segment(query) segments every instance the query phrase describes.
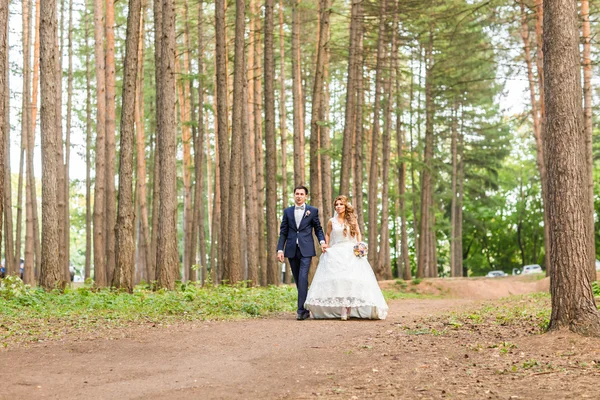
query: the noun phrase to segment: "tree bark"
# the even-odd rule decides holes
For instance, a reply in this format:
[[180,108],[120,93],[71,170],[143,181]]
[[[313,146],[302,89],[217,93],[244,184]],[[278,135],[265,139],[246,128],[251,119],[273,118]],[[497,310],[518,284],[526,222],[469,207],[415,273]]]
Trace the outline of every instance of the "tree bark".
[[138,63],[136,91],[135,121],[137,172],[137,194],[139,199],[140,237],[139,250],[142,254],[143,264],[136,267],[145,269],[145,276],[149,283],[155,279],[155,272],[150,261],[151,256],[149,219],[148,215],[147,194],[147,186],[146,182],[147,176],[146,159],[145,123],[144,112],[145,108],[144,95],[144,31],[146,6],[142,4],[139,27],[138,48]]
[[357,53],[360,28],[359,9],[361,0],[353,0],[351,6],[351,11],[350,32],[347,80],[346,90],[345,117],[341,166],[340,186],[339,193],[347,195],[350,189],[351,162],[352,148],[355,127],[357,122],[356,105],[356,83],[358,71]]
[[245,0],[236,0],[235,39],[234,50],[235,54],[233,98],[241,100],[233,102],[230,173],[230,179],[228,187],[229,193],[229,199],[232,205],[229,209],[229,245],[231,250],[228,255],[227,278],[230,284],[234,284],[243,279],[242,244],[241,232],[242,228],[242,209],[243,199],[242,172],[243,156],[242,152],[243,142],[243,110],[244,88],[246,79],[245,54]]
[[576,2],[565,0],[545,0],[544,5],[544,55],[545,99],[547,106],[547,120],[544,144],[545,160],[548,170],[548,204],[551,246],[550,259],[552,267],[550,285],[552,308],[549,330],[567,328],[576,333],[592,336],[600,336],[600,314],[595,303],[587,266],[592,262],[588,236],[593,235],[588,220],[592,217],[589,206],[588,180],[585,155],[586,147],[583,120],[579,41]]
[[300,35],[300,12],[298,8],[301,0],[293,0],[292,17],[292,41],[291,45],[292,59],[292,83],[293,109],[294,165],[294,186],[305,184],[305,156],[303,144],[304,128],[303,98],[302,89],[301,60]]
[[[8,120],[9,114],[9,91],[8,78],[9,74],[8,51],[8,14],[9,0],[0,0],[0,94],[0,168],[2,172],[6,170],[5,156],[9,146],[6,146],[6,139],[8,138],[9,126]],[[0,172],[0,246],[2,242],[2,220],[4,216],[4,206],[5,199],[4,195],[5,189],[5,174]],[[11,183],[8,180],[7,186]],[[5,225],[5,229],[8,227]]]
[[432,257],[432,249],[435,249],[435,242],[432,243],[433,235],[431,235],[432,225],[432,219],[434,212],[432,209],[432,171],[434,138],[433,137],[433,119],[434,107],[432,94],[433,64],[433,39],[431,31],[426,56],[427,63],[426,68],[426,81],[425,86],[426,116],[425,143],[423,163],[421,194],[421,213],[419,241],[419,252],[417,274],[417,278],[421,278],[426,276],[430,276],[434,268]]
[[[91,184],[91,159],[92,137],[91,128],[92,130],[91,97],[91,74],[90,57],[89,52],[85,52],[86,78],[86,246],[85,255],[84,278],[86,280],[90,278],[91,274],[92,240],[92,231]],[[88,0],[86,0],[85,7],[86,11],[84,19],[85,43],[86,49],[89,45],[89,40],[90,35],[88,14],[90,6]]]
[[363,171],[364,167],[363,150],[363,138],[364,134],[363,119],[364,90],[363,57],[363,38],[362,15],[362,8],[359,2],[356,19],[359,21],[356,34],[358,36],[357,43],[357,50],[356,85],[357,97],[356,102],[354,138],[354,197],[359,227],[364,236],[365,232],[365,226],[363,200]]
[[217,107],[218,130],[217,135],[218,139],[219,157],[221,208],[219,246],[219,260],[221,260],[219,267],[220,272],[224,272],[228,265],[229,211],[229,202],[230,158],[227,99],[228,89],[226,63],[227,54],[226,49],[225,0],[216,0],[215,3],[216,69]]
[[454,102],[454,107],[451,126],[451,163],[452,167],[451,188],[451,193],[452,197],[450,213],[451,211],[450,226],[451,230],[450,237],[450,272],[452,277],[462,277],[462,269],[459,269],[457,263],[457,258],[458,250],[456,244],[457,232],[457,197],[458,175],[458,114],[458,101],[455,97]]
[[[380,127],[381,89],[383,77],[385,50],[385,36],[386,0],[382,0],[380,4],[377,46],[376,76],[374,100],[373,125],[371,139],[368,200],[368,235],[369,241],[373,244],[378,243],[378,213],[377,211],[379,187],[379,135]],[[379,253],[374,247],[368,254],[370,264],[376,269],[379,264],[378,259]]]
[[58,286],[64,286],[63,276],[59,260],[59,253],[57,189],[57,177],[58,173],[56,153],[57,141],[57,87],[59,79],[57,67],[57,56],[56,45],[57,31],[56,0],[42,0],[40,6],[40,58],[41,92],[41,121],[42,143],[42,180],[44,184],[42,188],[42,259],[40,275],[40,286],[46,289],[52,289]]
[[28,144],[27,169],[28,173],[27,177],[30,190],[32,214],[33,226],[33,242],[34,250],[35,276],[39,276],[41,268],[41,247],[39,231],[39,223],[37,203],[37,194],[33,163],[33,152],[35,141],[35,130],[37,119],[37,104],[39,83],[40,53],[40,0],[36,0],[36,17],[35,28],[33,73],[31,107],[31,126],[28,139]]
[[[286,121],[287,117],[285,99],[286,99],[285,90],[285,56],[284,45],[285,41],[284,32],[284,17],[283,0],[279,0],[279,28],[280,72],[279,78],[280,82],[279,107],[281,146],[281,168],[282,190],[282,209],[285,209],[289,201],[287,173],[287,132]],[[289,263],[286,262],[285,283],[290,285],[292,275]]]
[[[588,197],[590,212],[593,217],[589,221],[591,231],[594,232],[595,218],[594,206],[593,153],[593,125],[592,114],[593,110],[592,93],[592,82],[591,43],[591,39],[589,0],[581,0],[582,29],[583,49],[583,77],[584,121],[586,152],[586,161],[588,181],[587,183],[589,196]],[[591,282],[596,280],[595,257],[595,235],[591,235],[589,243],[590,251],[594,256],[588,268]]]
[[[387,97],[384,112],[384,127],[382,139],[382,182],[381,205],[381,216],[380,241],[378,261],[376,268],[379,277],[383,279],[392,279],[391,261],[389,256],[390,252],[390,246],[389,241],[390,237],[389,226],[389,181],[391,158],[391,141],[392,119],[392,105],[394,101],[395,92],[395,88],[392,84],[397,78],[395,75],[396,70],[393,59],[397,52],[397,35],[392,32],[391,49],[390,57],[388,57],[388,76],[386,79],[384,91]],[[397,26],[398,13],[395,11],[393,26]],[[396,3],[393,10],[397,10]]]
[[94,38],[96,81],[96,139],[94,204],[93,230],[94,264],[94,282],[99,287],[105,287],[107,283],[107,266],[105,256],[105,217],[106,145],[106,87],[104,41],[104,23],[103,0],[94,0]]
[[175,7],[174,0],[164,0],[162,8],[162,21],[160,77],[161,81],[160,88],[161,119],[160,126],[161,130],[158,135],[158,151],[160,159],[160,201],[159,210],[157,254],[158,286],[164,288],[172,290],[175,286],[175,282],[179,277],[179,259],[177,243],[177,218],[176,163],[177,134],[175,113],[176,101],[174,69],[175,71]]
[[106,131],[106,163],[105,168],[106,178],[105,229],[106,239],[105,244],[107,276],[108,282],[111,282],[115,267],[115,237],[116,215],[115,173],[116,165],[116,138],[115,134],[116,128],[116,76],[115,53],[115,37],[114,33],[115,19],[114,0],[105,0],[106,10],[105,30],[106,34],[106,67],[105,71],[106,77],[106,123],[105,127]]
[[[192,237],[192,243],[194,247],[193,255],[197,266],[201,272],[201,283],[204,284],[206,278],[207,268],[205,226],[205,208],[206,202],[203,201],[204,191],[204,182],[203,167],[206,162],[205,150],[204,108],[204,39],[203,0],[200,0],[198,7],[198,22],[197,26],[198,32],[198,71],[199,75],[198,84],[198,124],[197,133],[194,137],[194,169],[195,175],[194,198],[194,227]],[[196,254],[195,247],[196,243],[199,243],[198,247],[199,259],[196,259]],[[210,198],[210,192],[207,197]]]
[[65,184],[64,188],[65,204],[64,234],[65,234],[66,271],[70,281],[70,207],[69,203],[70,195],[70,177],[69,173],[70,163],[71,132],[72,124],[72,112],[73,82],[73,0],[69,0],[68,46],[68,63],[67,86],[67,112],[66,121],[65,144],[64,174]]
[[267,157],[265,165],[267,173],[266,178],[266,219],[267,241],[267,284],[279,285],[280,281],[280,270],[276,259],[277,243],[277,175],[273,172],[277,170],[275,124],[275,91],[274,87],[275,75],[274,48],[274,0],[265,0],[264,48],[264,98],[265,120],[265,145]]
[[[134,273],[136,244],[134,234],[134,223],[135,215],[133,189],[134,152],[135,128],[136,90],[138,65],[143,60],[138,60],[138,55],[140,40],[141,0],[129,0],[129,10],[127,19],[126,48],[125,54],[120,134],[119,182],[117,223],[115,228],[116,244],[116,262],[112,285],[132,293],[134,286]],[[146,179],[143,175],[140,179]]]

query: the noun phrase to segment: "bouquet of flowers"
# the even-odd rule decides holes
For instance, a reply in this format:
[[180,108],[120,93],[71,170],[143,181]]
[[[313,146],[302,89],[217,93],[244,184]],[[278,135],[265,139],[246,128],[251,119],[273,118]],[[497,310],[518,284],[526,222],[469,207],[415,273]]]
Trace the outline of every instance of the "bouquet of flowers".
[[354,254],[355,256],[360,258],[365,257],[368,253],[368,247],[367,243],[363,242],[358,242],[360,243],[355,244],[353,248]]

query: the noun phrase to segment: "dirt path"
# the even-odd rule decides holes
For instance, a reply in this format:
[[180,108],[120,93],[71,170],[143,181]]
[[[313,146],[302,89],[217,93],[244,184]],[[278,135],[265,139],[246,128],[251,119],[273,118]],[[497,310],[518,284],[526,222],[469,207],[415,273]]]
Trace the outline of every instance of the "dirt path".
[[[501,376],[491,364],[481,374],[481,366],[488,354],[465,355],[468,338],[457,336],[444,337],[407,335],[397,328],[405,324],[414,324],[429,316],[452,310],[463,310],[477,305],[480,299],[452,299],[439,300],[398,300],[391,303],[387,321],[296,321],[291,313],[263,319],[221,322],[198,322],[166,327],[138,327],[116,332],[120,337],[82,341],[71,339],[0,352],[0,399],[81,398],[108,399],[176,399],[199,398],[211,399],[334,398],[536,398],[551,388],[544,382],[543,392],[530,390],[536,386],[518,376]],[[569,381],[558,375],[552,392],[553,398],[568,398],[576,384],[580,399],[600,381],[600,367],[573,372]],[[600,363],[599,341],[577,342],[586,349],[582,354]],[[526,337],[509,339],[525,349],[520,340],[531,340]],[[541,379],[553,379],[550,373],[539,374]],[[559,338],[551,342],[560,347],[563,341]],[[499,337],[488,340],[503,341],[508,339]],[[539,343],[531,343],[532,348],[539,347]],[[485,334],[479,340],[487,341]]]

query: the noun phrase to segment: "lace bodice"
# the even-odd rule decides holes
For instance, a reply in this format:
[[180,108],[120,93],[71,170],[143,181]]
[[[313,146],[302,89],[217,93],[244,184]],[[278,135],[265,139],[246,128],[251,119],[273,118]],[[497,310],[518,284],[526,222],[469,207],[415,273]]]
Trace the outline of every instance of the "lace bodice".
[[[336,217],[330,219],[332,226],[332,230],[330,236],[330,241],[329,246],[333,246],[337,244],[346,243],[350,243],[354,244],[357,242],[357,238],[349,236],[349,227],[345,224],[340,224]],[[348,231],[344,236],[344,230]]]

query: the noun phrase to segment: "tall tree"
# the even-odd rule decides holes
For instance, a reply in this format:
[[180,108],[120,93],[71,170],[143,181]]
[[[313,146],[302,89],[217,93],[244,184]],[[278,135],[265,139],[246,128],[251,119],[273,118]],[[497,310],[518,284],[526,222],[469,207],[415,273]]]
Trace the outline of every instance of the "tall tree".
[[276,153],[275,120],[275,94],[274,86],[275,74],[274,51],[274,0],[265,0],[264,44],[264,98],[265,120],[265,134],[266,154],[274,155],[265,157],[266,161],[266,203],[267,259],[266,270],[267,268],[267,283],[276,285],[280,283],[280,274],[278,264],[275,256],[277,248],[277,183],[275,171],[277,170]]
[[36,0],[36,17],[35,28],[34,51],[33,78],[31,105],[31,128],[29,133],[27,151],[28,149],[27,162],[27,179],[29,186],[29,193],[31,200],[32,229],[30,231],[33,236],[33,240],[35,264],[35,273],[38,277],[41,267],[41,246],[40,242],[36,184],[34,172],[33,161],[35,138],[35,131],[37,119],[37,105],[39,84],[40,56],[40,22],[41,18],[40,9],[40,0]]
[[228,191],[230,175],[230,154],[229,145],[227,97],[228,93],[226,62],[227,55],[226,46],[225,5],[225,0],[215,0],[215,27],[216,45],[215,49],[216,69],[217,107],[218,130],[217,134],[219,154],[220,186],[220,208],[221,206],[219,245],[219,259],[221,263],[218,268],[223,272],[223,268],[227,268],[228,262],[229,212],[229,191]]
[[150,261],[152,254],[150,243],[150,232],[147,201],[147,184],[146,180],[147,172],[146,168],[145,137],[144,108],[145,110],[144,91],[144,31],[146,6],[144,2],[142,9],[140,18],[138,44],[138,65],[136,91],[135,122],[136,146],[137,192],[137,196],[139,200],[139,223],[140,227],[139,236],[139,253],[141,262],[137,264],[137,267],[146,271],[142,275],[150,282],[155,280],[155,271]]
[[[33,223],[31,183],[29,177],[30,172],[29,169],[29,159],[33,153],[33,149],[30,151],[29,147],[34,147],[30,140],[31,133],[35,130],[35,121],[31,119],[33,115],[28,111],[32,101],[29,97],[29,75],[30,45],[29,41],[30,37],[29,30],[31,20],[29,16],[25,23],[25,14],[30,15],[30,7],[28,1],[24,1],[23,5],[27,4],[27,13],[24,12],[24,34],[27,29],[26,37],[23,44],[27,47],[24,50],[24,59],[27,60],[23,81],[24,85],[23,95],[26,100],[26,108],[24,105],[22,117],[26,122],[22,131],[22,140],[25,144],[25,148],[27,153],[26,180],[26,226],[24,264],[24,282],[30,284],[34,284],[34,250]],[[20,264],[20,240],[17,240],[18,244],[14,262],[15,268]],[[35,91],[37,96],[37,90],[33,90]]]
[[[385,50],[386,8],[387,1],[383,0],[379,5],[379,22],[377,44],[375,79],[375,87],[373,111],[373,124],[371,136],[370,151],[369,184],[368,199],[368,238],[371,243],[376,243],[378,240],[378,214],[379,172],[379,142],[381,99],[381,94],[383,81]],[[378,251],[371,251],[368,255],[370,264],[375,268],[378,264]]]
[[550,330],[565,328],[584,335],[600,336],[600,314],[596,306],[589,279],[588,266],[594,256],[590,251],[589,236],[593,235],[588,221],[592,216],[589,207],[586,158],[580,156],[586,152],[585,131],[583,123],[582,94],[580,71],[579,34],[577,16],[577,3],[569,0],[544,0],[544,54],[545,100],[547,107],[547,119],[544,144],[548,175],[548,209],[550,228],[550,245],[552,311],[549,326]]
[[85,44],[86,51],[85,56],[86,99],[86,181],[86,238],[84,276],[85,281],[91,276],[92,238],[92,215],[91,198],[92,194],[91,189],[91,160],[92,138],[92,115],[91,106],[92,98],[91,89],[92,91],[91,83],[92,79],[91,74],[90,55],[89,50],[90,24],[89,4],[90,0],[86,0],[86,12],[84,18]]
[[[0,170],[5,171],[5,140],[8,135],[9,126],[8,121],[8,101],[9,97],[8,86],[9,67],[8,58],[8,12],[9,0],[0,0],[0,32]],[[0,174],[0,246],[2,242],[2,221],[4,214],[4,174]]]
[[56,0],[42,0],[40,6],[41,17],[40,22],[40,64],[41,86],[41,114],[42,152],[42,180],[44,184],[42,188],[42,259],[40,275],[40,286],[47,289],[51,289],[58,285],[64,285],[61,266],[59,262],[59,253],[57,189],[57,180],[58,170],[56,154],[57,140],[57,93],[56,89],[59,79],[57,67],[57,48],[56,44],[57,32]]
[[105,194],[105,251],[107,275],[108,282],[112,281],[112,277],[115,269],[115,247],[116,203],[115,184],[116,154],[116,76],[115,53],[115,7],[114,0],[105,0],[105,13],[106,54],[105,70],[106,80],[106,105],[105,144],[106,148],[105,153],[106,160],[105,169],[105,183],[106,187]]
[[356,105],[357,96],[356,85],[358,70],[358,55],[357,55],[360,27],[360,20],[359,16],[360,0],[353,0],[351,3],[351,12],[348,59],[348,65],[346,91],[345,114],[342,155],[342,160],[339,194],[348,195],[350,190],[351,160],[353,140],[355,128],[357,122]]
[[233,97],[242,101],[233,101],[231,149],[230,169],[229,193],[229,200],[232,205],[229,209],[229,240],[229,249],[228,262],[225,266],[229,283],[234,284],[243,278],[242,245],[241,231],[242,227],[242,211],[243,197],[242,174],[243,156],[242,152],[244,132],[242,130],[244,126],[243,121],[244,83],[246,79],[245,56],[245,0],[236,0],[235,39],[235,57],[233,89]]
[[[204,194],[204,181],[203,167],[206,162],[205,151],[205,141],[206,143],[204,123],[204,21],[203,0],[200,0],[198,6],[198,21],[197,25],[198,35],[198,73],[199,77],[198,82],[198,104],[199,102],[197,125],[197,133],[194,137],[194,167],[195,175],[194,198],[194,227],[192,235],[192,243],[195,249],[195,244],[198,243],[198,252],[200,257],[195,262],[201,269],[201,280],[203,285],[206,278],[207,266],[205,228],[205,202],[203,198]],[[196,251],[193,254],[195,260]],[[210,192],[207,197],[210,199]]]
[[66,262],[66,267],[65,271],[69,274],[67,279],[70,279],[70,208],[69,200],[70,198],[70,176],[69,172],[70,164],[71,135],[73,103],[73,14],[73,0],[69,0],[69,10],[68,33],[67,45],[68,49],[67,95],[67,112],[66,121],[65,144],[64,173],[65,184],[63,188],[65,200],[65,218],[63,222],[64,226]]
[[175,85],[175,46],[175,5],[173,0],[164,0],[162,6],[162,23],[160,73],[161,82],[159,95],[162,109],[160,113],[161,121],[159,125],[161,129],[158,133],[158,152],[160,156],[160,193],[158,242],[156,248],[157,254],[158,286],[172,290],[179,275],[179,258],[177,244],[177,202],[176,179],[176,163],[177,133],[175,115],[176,100]]
[[118,207],[117,223],[115,231],[116,239],[116,267],[112,282],[113,286],[132,292],[134,285],[134,261],[135,253],[134,220],[133,174],[134,162],[135,112],[136,102],[136,91],[138,64],[138,52],[140,31],[141,9],[141,0],[130,0],[127,21],[126,44],[122,99],[122,107],[120,129],[120,145]]
[[93,229],[94,267],[94,281],[97,286],[102,287],[107,286],[107,267],[105,255],[105,215],[106,147],[106,87],[104,41],[104,16],[102,0],[94,0],[94,45],[96,80],[96,112],[95,167],[94,204]]
[[305,156],[303,143],[304,133],[303,91],[302,86],[301,61],[300,34],[301,30],[300,23],[300,0],[293,0],[292,15],[292,39],[291,43],[292,61],[292,85],[293,107],[293,112],[294,174],[294,186],[305,184]]
[[[590,19],[589,0],[581,0],[581,6],[582,28],[583,50],[583,93],[584,103],[583,107],[584,115],[584,122],[586,149],[586,161],[588,181],[589,206],[591,210],[592,215],[594,215],[594,202],[593,157],[593,128],[592,113],[593,109],[592,96],[592,74],[591,51],[591,38]],[[596,280],[595,257],[588,267],[590,275],[590,280]],[[592,254],[595,254],[595,234],[589,237],[589,244]],[[589,220],[590,228],[594,232],[595,217]]]

